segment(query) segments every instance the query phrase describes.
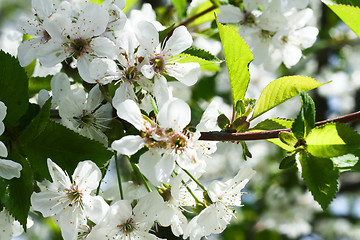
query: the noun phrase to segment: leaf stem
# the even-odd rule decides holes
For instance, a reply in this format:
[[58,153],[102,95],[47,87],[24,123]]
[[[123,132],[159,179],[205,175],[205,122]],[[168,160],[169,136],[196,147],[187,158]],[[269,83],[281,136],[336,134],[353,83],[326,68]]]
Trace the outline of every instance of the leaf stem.
[[131,162],[131,165],[134,170],[135,172],[136,170],[137,175],[138,173],[140,177],[146,188],[148,192],[152,192],[152,191],[145,178],[143,174],[141,173],[139,168],[135,163]]
[[[283,129],[264,131],[255,132],[237,133],[232,133],[215,131],[211,132],[201,132],[201,136],[200,136],[199,140],[214,141],[239,141],[262,140],[275,138],[278,138],[279,132],[289,132],[292,130],[288,128],[287,129]],[[327,123],[334,122],[348,123],[349,122],[360,120],[360,111],[353,113],[335,118],[317,122],[316,121],[315,126],[319,126]]]
[[186,170],[187,169],[182,168],[178,165],[194,182],[204,191],[207,192],[206,188],[195,178],[191,175],[191,173]]
[[114,154],[115,158],[116,170],[118,182],[120,194],[121,200],[125,199],[124,198],[123,192],[121,179],[121,175],[119,165],[117,154],[116,153]]

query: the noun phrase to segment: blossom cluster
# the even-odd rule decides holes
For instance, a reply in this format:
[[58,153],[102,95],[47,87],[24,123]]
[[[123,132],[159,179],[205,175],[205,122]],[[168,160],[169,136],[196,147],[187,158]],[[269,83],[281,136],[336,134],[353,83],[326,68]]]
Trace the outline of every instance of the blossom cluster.
[[[62,72],[56,73],[51,80],[51,92],[43,90],[38,94],[38,101],[41,106],[51,97],[51,107],[58,115],[58,122],[81,135],[101,143],[114,152],[116,163],[127,156],[131,158],[136,154],[141,154],[137,162],[133,163],[133,169],[141,175],[142,185],[138,186],[132,181],[124,181],[117,170],[119,191],[104,188],[102,180],[105,176],[93,161],[85,159],[79,163],[71,176],[51,159],[47,158],[47,166],[52,181],[46,180],[37,183],[39,188],[31,196],[32,210],[41,213],[43,217],[51,217],[61,229],[62,236],[65,240],[84,239],[156,239],[156,225],[170,227],[174,235],[196,240],[214,233],[221,233],[235,215],[234,207],[241,206],[242,190],[256,171],[246,167],[242,168],[235,177],[226,181],[215,181],[207,186],[202,185],[199,179],[205,171],[206,164],[216,150],[216,142],[199,141],[201,131],[218,130],[215,114],[207,114],[218,110],[209,109],[205,112],[202,120],[196,128],[189,127],[191,120],[191,109],[185,101],[174,97],[166,79],[172,78],[185,86],[195,85],[201,72],[199,62],[184,61],[180,54],[192,46],[193,42],[192,36],[185,26],[177,26],[164,37],[158,33],[166,28],[155,20],[155,14],[148,3],[140,10],[131,11],[129,19],[122,10],[125,6],[125,0],[105,0],[100,5],[84,0],[32,0],[33,17],[20,17],[19,30],[29,37],[17,48],[20,65],[24,67],[35,61],[43,67],[51,68],[62,64],[76,69],[83,84],[78,84],[75,79]],[[109,124],[114,118],[133,129],[132,133],[115,140],[109,138],[105,132],[110,129]],[[111,95],[106,89],[109,85],[115,90]],[[132,190],[126,191],[126,186],[131,186]]]
[[242,7],[227,5],[220,6],[221,12],[218,17],[220,22],[227,23],[240,23],[239,33],[248,44],[254,55],[254,62],[259,65],[262,64],[266,69],[273,70],[279,67],[282,62],[289,68],[298,63],[302,56],[302,50],[311,47],[314,43],[319,32],[317,28],[309,25],[313,15],[313,10],[306,7],[310,1],[300,1],[260,0],[256,1],[250,0],[244,0]]

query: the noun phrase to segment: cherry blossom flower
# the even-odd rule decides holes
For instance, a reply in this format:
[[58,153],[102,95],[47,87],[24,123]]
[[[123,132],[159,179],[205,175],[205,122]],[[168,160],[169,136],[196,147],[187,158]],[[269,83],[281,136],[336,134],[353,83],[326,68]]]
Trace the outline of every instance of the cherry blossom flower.
[[106,135],[103,132],[107,124],[112,118],[112,107],[110,103],[101,103],[104,99],[98,85],[94,86],[90,91],[87,97],[85,92],[81,87],[74,90],[70,90],[70,83],[65,74],[58,74],[53,77],[52,81],[52,85],[54,100],[59,106],[59,115],[60,115],[62,124],[82,135],[98,141],[106,145],[109,143]]
[[[106,239],[110,240],[145,240],[158,239],[157,237],[149,232],[154,222],[157,212],[161,209],[163,201],[159,194],[156,192],[151,192],[139,200],[134,208],[131,206],[131,202],[127,200],[120,200],[111,205],[106,215],[92,230],[87,239],[90,240]],[[159,202],[161,204],[153,205],[151,204],[155,202]]]
[[234,178],[225,182],[215,181],[210,184],[207,191],[209,199],[206,201],[210,201],[209,205],[190,221],[184,233],[184,238],[190,237],[191,240],[199,240],[203,236],[207,236],[214,233],[221,233],[230,222],[235,213],[230,206],[241,206],[241,191],[256,172],[250,168],[242,168]]
[[153,93],[157,100],[159,105],[166,102],[170,96],[166,80],[163,74],[166,74],[173,77],[184,84],[190,86],[196,83],[200,72],[200,67],[199,63],[178,63],[179,58],[174,57],[189,48],[192,44],[192,38],[185,26],[176,27],[172,34],[164,43],[160,44],[159,39],[159,35],[154,25],[146,21],[142,21],[137,24],[136,35],[141,47],[144,48],[147,53],[146,58],[147,63],[142,66],[141,71],[145,77],[151,79],[154,77],[154,93]]
[[31,202],[33,209],[42,213],[44,217],[53,217],[56,224],[62,229],[62,235],[65,240],[76,240],[79,231],[79,227],[86,225],[87,218],[93,222],[98,223],[107,211],[108,206],[101,196],[92,196],[93,191],[97,189],[98,184],[101,179],[101,172],[94,162],[88,160],[79,163],[75,170],[71,181],[69,176],[55,163],[50,158],[47,161],[49,172],[53,181],[54,182],[45,181],[42,191],[38,193],[34,192],[31,197]]

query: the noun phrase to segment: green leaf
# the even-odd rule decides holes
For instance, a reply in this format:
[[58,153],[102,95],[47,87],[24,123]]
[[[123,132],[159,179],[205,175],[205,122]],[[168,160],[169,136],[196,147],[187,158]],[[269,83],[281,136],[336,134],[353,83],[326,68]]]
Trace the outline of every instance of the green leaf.
[[29,78],[29,93],[30,97],[32,97],[36,94],[42,89],[51,90],[51,84],[50,86],[51,79],[53,76],[51,75],[49,75],[45,77],[33,77]]
[[200,49],[195,47],[191,47],[187,49],[182,53],[198,57],[208,61],[216,62],[217,63],[221,63],[222,61],[218,58],[209,52],[203,49]]
[[[101,168],[112,157],[113,153],[102,144],[98,142],[82,136],[71,130],[55,122],[48,120],[47,124],[41,132],[30,141],[28,140],[24,145],[24,150],[33,169],[43,177],[50,179],[47,167],[47,158],[51,159],[58,164],[61,168],[66,170],[70,174],[72,173],[80,161],[89,160],[93,161]],[[41,129],[39,125],[37,129]]]
[[8,158],[9,159],[14,160],[22,165],[21,175],[20,178],[14,178],[10,180],[0,179],[0,188],[3,192],[0,195],[0,199],[5,207],[14,218],[20,222],[22,226],[26,229],[27,218],[29,213],[30,205],[30,197],[33,191],[33,176],[32,171],[28,163],[24,157],[15,152],[10,152]]
[[284,143],[289,146],[294,147],[298,141],[296,137],[295,137],[293,133],[289,132],[287,132],[283,131],[285,132],[280,132],[279,135],[279,139]]
[[124,9],[123,10],[124,13],[128,13],[135,4],[139,2],[139,0],[126,0],[126,5]]
[[225,114],[222,114],[218,116],[217,120],[217,124],[221,129],[225,129],[230,123],[230,121],[226,116]]
[[292,154],[292,155],[285,157],[281,162],[279,166],[279,169],[286,169],[290,168],[294,166],[296,162],[296,154]]
[[297,139],[300,139],[306,137],[311,130],[315,125],[315,105],[313,101],[310,96],[306,93],[301,91],[300,93],[301,103],[302,101],[302,106],[299,114],[295,120],[291,129]]
[[180,23],[182,20],[182,18],[186,10],[187,1],[185,0],[171,0],[177,12],[178,20]]
[[302,174],[301,174],[307,186],[312,194],[314,198],[321,206],[325,210],[335,196],[337,191],[338,184],[337,180],[339,176],[338,169],[334,168],[333,164],[331,160],[327,158],[321,158],[313,156],[310,154],[303,151],[299,153],[299,160],[301,165],[302,171],[301,169]]
[[29,99],[28,90],[28,80],[27,75],[23,68],[19,64],[18,60],[6,53],[0,51],[0,91],[0,101],[4,102],[7,107],[7,113],[6,117],[4,121],[5,125],[14,125],[21,116],[25,114],[28,108],[29,104],[28,99]]
[[196,62],[200,64],[201,69],[206,71],[215,72],[220,70],[220,68],[219,64],[216,63],[211,61],[205,60],[205,59],[194,56],[187,54],[183,54],[183,53],[178,55],[174,58],[179,58],[181,59],[176,62],[183,63]]
[[293,97],[298,95],[300,91],[308,91],[312,89],[316,88],[322,85],[324,85],[309,77],[303,76],[288,76],[277,79],[273,81],[264,88],[258,100],[253,113],[252,120],[280,104],[292,98]]
[[360,36],[360,24],[359,26],[360,18],[360,1],[341,0],[331,1],[327,0],[323,0],[324,3],[337,15],[356,33],[359,38]]
[[236,106],[236,104],[239,100],[243,100],[250,80],[249,65],[252,60],[253,60],[253,56],[249,48],[246,43],[235,30],[227,26],[223,25],[217,21],[220,36],[223,47],[227,69],[229,74],[230,84],[233,101],[233,106]]
[[267,119],[257,124],[255,127],[251,128],[251,130],[260,130],[258,131],[271,130],[284,129],[291,128],[293,121],[292,120],[276,118],[277,119]]
[[174,30],[174,28],[175,24],[173,24],[173,25],[163,30],[158,32],[159,34],[159,41],[162,42],[163,42],[165,38],[168,34]]
[[322,125],[313,129],[306,138],[307,151],[311,154],[317,157],[323,157],[328,158],[340,156],[350,153],[358,152],[360,149],[360,135],[355,131],[346,125],[339,123],[330,123],[328,124]]
[[51,98],[47,100],[47,101],[43,106],[40,111],[36,116],[20,135],[19,139],[22,144],[26,144],[30,142],[40,134],[44,131],[49,121],[50,115],[50,111],[52,98]]

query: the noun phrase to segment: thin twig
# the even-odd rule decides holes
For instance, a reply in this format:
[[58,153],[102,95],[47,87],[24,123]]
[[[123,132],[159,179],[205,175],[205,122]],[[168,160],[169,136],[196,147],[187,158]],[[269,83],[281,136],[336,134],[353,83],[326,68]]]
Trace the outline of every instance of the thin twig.
[[[201,136],[200,136],[199,140],[216,141],[239,141],[260,140],[278,138],[279,132],[289,132],[292,130],[288,128],[287,129],[283,129],[264,131],[255,132],[237,133],[220,132],[216,131],[212,132],[201,132]],[[327,123],[334,122],[348,123],[353,121],[360,120],[360,111],[353,113],[339,117],[322,121],[316,122],[314,126],[319,126]]]

